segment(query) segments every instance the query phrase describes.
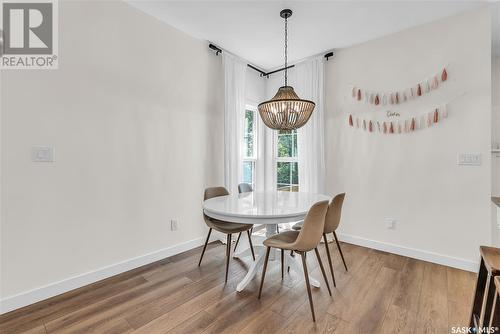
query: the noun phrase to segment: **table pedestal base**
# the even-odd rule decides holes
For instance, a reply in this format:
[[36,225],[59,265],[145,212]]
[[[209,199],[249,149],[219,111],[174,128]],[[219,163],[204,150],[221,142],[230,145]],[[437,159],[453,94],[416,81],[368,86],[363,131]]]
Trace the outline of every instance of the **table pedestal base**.
[[[236,290],[239,292],[243,290],[257,274],[260,271],[262,271],[266,248],[263,244],[265,238],[261,236],[252,236],[252,241],[256,255],[256,260],[251,265],[246,275],[238,285]],[[285,251],[284,258],[284,269],[290,267],[290,270],[294,271],[302,277],[304,273],[302,266],[295,257],[291,256],[289,251]],[[233,255],[234,258],[242,258],[251,257],[251,253],[249,244],[247,238],[241,237],[236,250]],[[277,225],[266,225],[266,238],[271,236],[277,233]],[[320,287],[319,281],[309,275],[310,284],[316,287]],[[272,249],[269,260],[274,262],[278,257],[276,255],[276,250]]]

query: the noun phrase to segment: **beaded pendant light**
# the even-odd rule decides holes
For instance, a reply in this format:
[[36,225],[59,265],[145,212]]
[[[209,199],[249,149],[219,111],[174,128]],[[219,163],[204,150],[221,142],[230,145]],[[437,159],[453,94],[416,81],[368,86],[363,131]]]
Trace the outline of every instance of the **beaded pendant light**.
[[284,66],[285,70],[284,81],[284,86],[280,87],[278,91],[271,100],[258,104],[259,113],[266,126],[275,130],[293,130],[301,127],[307,123],[315,107],[315,103],[311,101],[300,99],[295,92],[293,87],[288,86],[287,77],[287,37],[287,20],[292,14],[291,9],[285,9],[280,12],[280,16],[285,19],[285,37],[284,52],[285,58]]

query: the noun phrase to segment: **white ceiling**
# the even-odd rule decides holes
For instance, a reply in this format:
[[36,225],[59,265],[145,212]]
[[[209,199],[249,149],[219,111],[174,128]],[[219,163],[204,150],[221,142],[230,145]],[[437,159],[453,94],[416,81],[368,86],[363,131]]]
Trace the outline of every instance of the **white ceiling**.
[[[305,1],[163,1],[135,0],[128,3],[195,37],[207,40],[233,53],[266,70],[281,66],[283,61],[283,20],[278,16],[282,8],[291,8],[294,14],[289,20],[289,58],[291,62],[334,49],[342,48],[377,38],[486,4],[482,2],[456,1],[367,1],[363,2]],[[500,50],[500,21],[495,23],[499,32],[494,38]],[[499,18],[500,9],[493,15]]]

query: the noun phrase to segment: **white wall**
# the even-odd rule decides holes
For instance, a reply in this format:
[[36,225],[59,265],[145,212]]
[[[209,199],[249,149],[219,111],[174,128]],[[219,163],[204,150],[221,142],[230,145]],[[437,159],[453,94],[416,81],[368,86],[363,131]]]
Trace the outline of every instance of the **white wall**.
[[[495,149],[500,148],[500,56],[495,56],[497,57],[492,57],[492,148]],[[500,154],[492,154],[492,175],[493,179],[492,184],[492,196],[500,196]]]
[[[491,38],[489,9],[481,9],[405,31],[383,38],[338,51],[333,59],[327,62],[326,86],[327,122],[326,139],[328,188],[330,193],[347,192],[340,232],[345,240],[473,270],[478,260],[478,245],[491,243],[491,208],[490,203],[491,169],[490,143],[491,129]],[[435,127],[410,134],[394,135],[372,134],[348,127],[348,114],[359,106],[349,98],[349,85],[382,90],[389,90],[409,86],[438,71],[448,63],[449,81],[438,90],[417,100],[392,108],[406,116],[444,102],[449,102],[449,117]],[[457,166],[458,152],[477,152],[482,154],[482,165],[478,167]],[[386,229],[384,218],[394,218],[398,220],[396,230]],[[384,111],[375,113],[384,120]],[[373,113],[370,107],[366,107],[366,113]]]
[[[31,297],[43,298],[102,277],[167,255],[176,250],[197,246],[203,242],[206,233],[201,214],[202,193],[205,187],[223,183],[223,94],[221,59],[208,50],[206,43],[184,34],[124,3],[108,2],[60,2],[59,13],[60,62],[58,71],[3,71],[1,79],[1,137],[2,161],[1,170],[2,221],[1,252],[3,311],[32,301]],[[34,163],[29,160],[32,145],[53,145],[56,150],[56,163]],[[170,232],[170,219],[178,219],[179,231]],[[104,266],[108,268],[99,274],[91,274]],[[33,288],[36,292],[29,296],[23,294]],[[135,261],[113,265],[131,259]]]

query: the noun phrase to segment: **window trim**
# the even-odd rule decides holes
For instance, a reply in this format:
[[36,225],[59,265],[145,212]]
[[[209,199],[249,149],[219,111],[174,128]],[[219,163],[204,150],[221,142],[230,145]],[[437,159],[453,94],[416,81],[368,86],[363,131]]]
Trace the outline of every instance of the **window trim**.
[[[296,162],[297,164],[297,170],[299,167],[298,147],[298,143],[297,144],[297,153],[296,157],[278,157],[278,141],[279,131],[273,131],[273,186],[277,191],[278,189],[277,170],[277,166],[278,162],[292,162],[290,163]],[[291,184],[290,186],[297,186],[300,192],[300,188],[299,183],[295,184]],[[298,132],[296,133],[296,137],[297,143],[298,141]]]
[[[241,171],[243,168],[244,162],[253,162],[252,188],[255,189],[257,180],[257,162],[259,154],[258,149],[259,151],[259,144],[258,146],[259,141],[258,134],[258,110],[256,106],[250,104],[246,104],[243,113],[243,130],[241,156]],[[248,110],[254,113],[253,130],[253,157],[243,156],[245,141],[245,114]],[[244,182],[243,177],[243,172],[242,174],[242,178],[239,182]]]

